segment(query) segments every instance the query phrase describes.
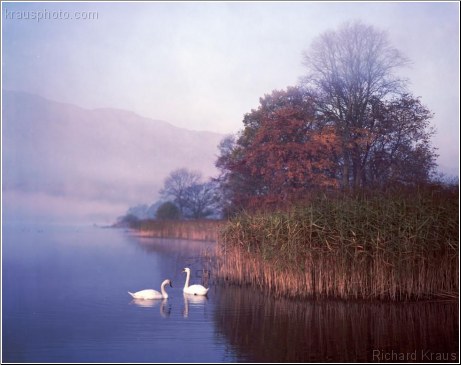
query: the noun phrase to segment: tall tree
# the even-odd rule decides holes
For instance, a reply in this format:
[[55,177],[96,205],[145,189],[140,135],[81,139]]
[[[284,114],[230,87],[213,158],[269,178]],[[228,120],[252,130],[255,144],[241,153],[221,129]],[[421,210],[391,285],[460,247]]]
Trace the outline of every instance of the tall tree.
[[218,196],[216,188],[216,183],[210,181],[203,183],[197,183],[192,185],[188,187],[186,192],[185,207],[185,214],[189,217],[195,219],[207,218],[209,216],[217,212],[216,206],[218,201]]
[[201,178],[201,173],[197,171],[191,171],[184,168],[183,168],[172,171],[170,174],[165,180],[163,189],[160,192],[161,196],[166,199],[171,198],[174,200],[173,201],[179,209],[183,216],[185,212],[184,210],[187,203],[188,188],[194,184],[198,184]]
[[371,186],[384,186],[393,183],[409,184],[429,182],[432,173],[436,166],[435,160],[436,156],[435,149],[431,147],[430,140],[434,133],[434,129],[430,126],[430,121],[433,115],[426,107],[422,105],[419,98],[415,98],[410,95],[405,95],[383,102],[375,101],[373,105],[371,116],[374,125],[366,131],[366,138],[363,138],[365,144],[363,148],[364,152],[361,162],[362,185]]
[[304,79],[306,88],[315,96],[317,110],[324,123],[332,125],[340,138],[341,152],[337,162],[341,167],[341,180],[344,188],[359,187],[363,184],[363,163],[366,153],[367,143],[363,141],[374,125],[374,120],[369,114],[372,109],[372,103],[377,100],[382,101],[392,96],[399,95],[405,90],[406,81],[396,75],[396,70],[409,62],[396,48],[392,47],[385,32],[379,31],[373,27],[359,22],[345,24],[336,31],[328,31],[319,36],[312,44],[309,50],[305,52],[304,63],[307,68],[308,72]]
[[175,206],[179,209],[181,218],[205,218],[213,214],[217,214],[217,199],[216,183],[212,181],[201,182],[201,173],[196,171],[192,171],[182,168],[172,172],[165,180],[164,187],[160,192],[163,198],[172,199]]
[[260,99],[260,106],[243,117],[244,128],[235,138],[227,137],[220,145],[220,155],[216,164],[221,171],[219,180],[224,199],[233,208],[273,200],[295,200],[313,188],[338,186],[348,190],[384,186],[395,183],[410,184],[427,182],[435,166],[436,154],[430,140],[434,132],[430,125],[432,114],[419,100],[406,92],[406,81],[397,75],[397,70],[408,63],[407,59],[389,43],[386,34],[360,22],[345,24],[336,31],[330,31],[319,36],[305,54],[304,62],[308,70],[302,87],[290,87],[285,91],[276,91]]

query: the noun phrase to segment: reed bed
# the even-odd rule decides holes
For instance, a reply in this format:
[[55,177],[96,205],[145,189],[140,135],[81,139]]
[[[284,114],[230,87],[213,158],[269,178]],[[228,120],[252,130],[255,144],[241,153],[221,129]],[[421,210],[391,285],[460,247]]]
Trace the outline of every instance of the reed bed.
[[216,241],[218,237],[218,233],[223,223],[222,221],[212,220],[142,220],[131,224],[131,226],[139,236],[156,238],[169,238],[193,240]]
[[329,197],[321,195],[302,207],[295,207],[282,212],[242,213],[228,222],[221,232],[217,253],[217,266],[216,275],[218,280],[243,285],[248,284],[272,292],[277,296],[310,298],[315,297],[367,299],[411,300],[437,297],[458,298],[459,257],[458,252],[459,224],[458,192],[419,190],[408,194],[394,192],[372,196],[353,196]]

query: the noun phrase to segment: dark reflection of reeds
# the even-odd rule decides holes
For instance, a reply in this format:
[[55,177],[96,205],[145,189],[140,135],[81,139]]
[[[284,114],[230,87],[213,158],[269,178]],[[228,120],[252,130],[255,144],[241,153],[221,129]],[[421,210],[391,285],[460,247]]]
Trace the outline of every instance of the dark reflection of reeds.
[[393,303],[330,301],[293,301],[285,299],[275,299],[248,288],[230,286],[221,288],[216,293],[219,310],[215,312],[217,330],[224,335],[239,354],[239,360],[253,362],[386,362],[386,357],[393,356],[392,362],[399,362],[401,356],[406,356],[406,361],[430,362],[436,360],[437,355],[447,357],[454,362],[458,360],[458,305],[452,302],[419,302]]
[[150,237],[136,237],[133,241],[142,249],[148,252],[153,252],[161,254],[171,255],[178,254],[184,256],[199,256],[205,252],[211,252],[215,246],[215,242],[211,241],[203,241],[180,239],[154,238]]
[[[192,277],[199,283],[207,287],[210,285],[211,275],[216,247],[216,243],[212,241],[204,241],[177,239],[142,237],[136,236],[133,242],[140,248],[149,253],[153,253],[157,254],[161,257],[166,257],[171,258],[177,262],[176,269],[181,269],[185,267],[190,267],[192,271]],[[185,279],[185,275],[181,275],[181,280]]]

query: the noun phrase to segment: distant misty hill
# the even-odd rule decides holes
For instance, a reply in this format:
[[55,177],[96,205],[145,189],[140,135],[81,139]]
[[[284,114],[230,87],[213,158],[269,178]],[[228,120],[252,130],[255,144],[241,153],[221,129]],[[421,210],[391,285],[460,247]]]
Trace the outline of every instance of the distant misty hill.
[[113,109],[101,109],[89,110],[74,105],[55,102],[38,96],[20,92],[4,91],[2,122],[3,207],[5,216],[24,214],[33,217],[77,216],[81,218],[86,215],[95,220],[121,214],[130,206],[141,203],[152,203],[157,197],[158,190],[162,187],[164,179],[172,170],[183,167],[201,171],[205,177],[217,175],[214,165],[217,153],[217,147],[223,135],[210,132],[194,131],[178,128],[166,122],[144,118],[131,112]]

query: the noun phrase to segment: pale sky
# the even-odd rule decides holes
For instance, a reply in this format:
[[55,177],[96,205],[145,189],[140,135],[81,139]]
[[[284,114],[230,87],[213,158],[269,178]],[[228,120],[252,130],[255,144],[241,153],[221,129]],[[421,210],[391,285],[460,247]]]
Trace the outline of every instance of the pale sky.
[[[401,72],[411,80],[410,91],[435,113],[433,124],[438,132],[433,143],[438,149],[440,167],[447,173],[457,176],[459,162],[459,4],[455,2],[388,2],[376,3],[350,2],[139,2],[14,3],[2,2],[2,88],[24,91],[87,108],[106,107],[131,110],[143,116],[167,121],[177,126],[190,129],[234,133],[242,128],[243,115],[258,106],[259,98],[274,90],[297,84],[305,70],[302,64],[302,54],[316,36],[329,29],[337,29],[343,22],[358,20],[387,31],[392,44],[410,58],[412,65]],[[74,19],[94,15],[84,12],[95,12],[97,19]]]

